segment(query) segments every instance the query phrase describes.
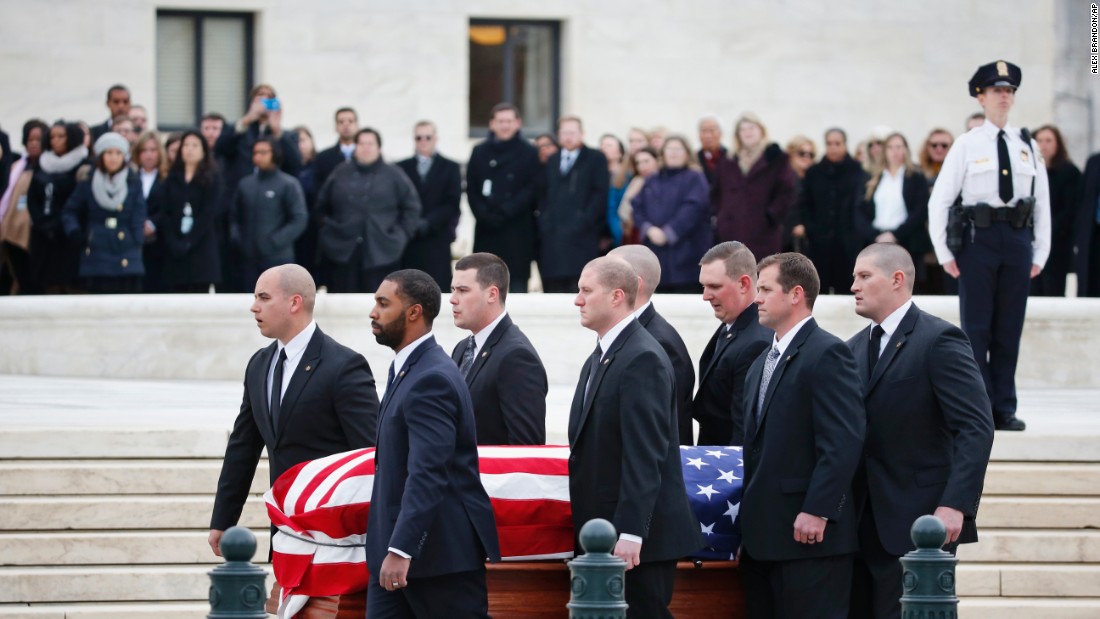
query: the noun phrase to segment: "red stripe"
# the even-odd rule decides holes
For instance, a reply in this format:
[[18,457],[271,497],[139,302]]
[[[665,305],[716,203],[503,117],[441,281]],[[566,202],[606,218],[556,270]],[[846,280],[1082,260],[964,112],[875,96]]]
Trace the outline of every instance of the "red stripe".
[[364,502],[351,505],[328,508],[320,508],[292,518],[296,526],[303,530],[321,531],[333,538],[341,538],[356,534],[365,534],[370,507],[369,503]]
[[295,513],[304,513],[306,504],[312,497],[317,488],[323,483],[336,471],[350,460],[362,454],[358,452],[352,452],[347,457],[339,459],[324,468],[317,471],[312,479],[306,484],[305,488],[300,495],[295,507]]
[[[344,472],[342,476],[337,483],[333,484],[322,498],[317,504],[322,506],[327,504],[336,490],[344,481],[350,477],[373,475],[375,470],[375,460],[372,458],[354,466],[349,470]],[[367,450],[365,449],[355,453],[357,457]],[[372,450],[374,448],[367,448]]]
[[480,474],[491,474],[524,473],[553,476],[568,476],[568,458],[526,458],[484,457],[479,460]]
[[[315,596],[339,595],[345,593],[359,592],[366,589],[369,577],[365,564],[361,563],[312,564],[293,585],[284,585],[278,569],[276,569],[276,578],[284,588],[288,590],[288,594]],[[286,559],[294,555],[281,555],[276,553],[273,558]]]

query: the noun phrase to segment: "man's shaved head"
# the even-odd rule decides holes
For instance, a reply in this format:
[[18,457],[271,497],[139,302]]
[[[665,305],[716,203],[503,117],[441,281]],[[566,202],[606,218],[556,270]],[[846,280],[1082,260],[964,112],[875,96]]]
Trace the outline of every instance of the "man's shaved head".
[[620,257],[607,257],[596,258],[586,265],[585,270],[591,270],[596,277],[596,281],[607,290],[621,289],[624,293],[627,305],[633,308],[636,302],[638,293],[638,275],[629,263]]
[[913,288],[915,277],[915,267],[910,254],[904,247],[894,243],[883,243],[879,242],[868,246],[861,251],[857,258],[867,258],[888,277],[899,270],[904,274],[910,293]]
[[304,310],[312,316],[316,300],[316,285],[311,274],[302,266],[295,264],[286,264],[274,267],[270,271],[278,274],[279,288],[288,297],[298,295],[302,297]]
[[644,285],[638,291],[639,301],[643,303],[649,299],[660,282],[661,276],[661,268],[659,260],[652,250],[643,245],[637,244],[616,247],[608,253],[609,257],[619,258],[629,264],[641,279]]

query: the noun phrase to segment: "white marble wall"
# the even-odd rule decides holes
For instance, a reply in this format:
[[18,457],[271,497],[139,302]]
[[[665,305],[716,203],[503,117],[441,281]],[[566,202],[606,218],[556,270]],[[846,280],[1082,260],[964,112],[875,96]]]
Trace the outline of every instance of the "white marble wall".
[[[384,150],[391,159],[412,153],[412,123],[424,117],[439,123],[442,151],[463,160],[468,155],[468,24],[470,18],[552,19],[562,23],[562,111],[583,115],[590,143],[602,132],[624,133],[631,126],[662,126],[694,136],[696,118],[709,112],[731,119],[748,109],[760,114],[778,141],[803,132],[818,140],[826,126],[845,126],[856,143],[880,124],[899,129],[919,144],[930,127],[941,125],[957,132],[977,105],[963,90],[976,66],[1003,56],[1023,66],[1024,80],[1013,119],[1016,124],[1033,126],[1052,119],[1054,94],[1056,17],[1055,3],[1012,0],[994,5],[978,0],[932,0],[928,2],[786,0],[771,3],[655,0],[520,2],[501,0],[327,0],[310,4],[289,0],[54,0],[35,2],[0,0],[0,125],[10,132],[31,116],[79,118],[98,124],[107,116],[103,103],[106,86],[121,81],[155,114],[155,17],[157,8],[248,11],[256,14],[256,79],[274,84],[284,102],[286,124],[311,126],[322,147],[333,140],[332,111],[345,103],[358,107],[363,123],[379,128],[386,138]],[[231,117],[243,110],[221,110]]]
[[[0,374],[160,379],[196,379],[241,380],[248,357],[269,341],[260,335],[249,312],[250,298],[245,295],[151,295],[147,296],[21,297],[0,299]],[[1017,380],[1021,387],[1100,387],[1100,333],[1095,328],[1100,299],[1030,299]],[[594,345],[595,335],[581,326],[570,295],[515,294],[508,297],[509,312],[533,342],[545,363],[555,399],[565,398],[566,408],[581,366]],[[377,376],[383,376],[392,358],[392,351],[374,342],[367,317],[373,302],[370,295],[320,295],[315,318],[322,329],[366,356]],[[655,299],[657,308],[682,334],[693,359],[697,361],[716,324],[708,305],[695,296],[666,296]],[[847,339],[867,323],[854,314],[851,297],[821,297],[815,313],[823,327]],[[467,334],[453,326],[445,299],[435,330],[437,339],[448,351]],[[957,299],[950,297],[918,298],[920,306],[955,323],[958,319]]]

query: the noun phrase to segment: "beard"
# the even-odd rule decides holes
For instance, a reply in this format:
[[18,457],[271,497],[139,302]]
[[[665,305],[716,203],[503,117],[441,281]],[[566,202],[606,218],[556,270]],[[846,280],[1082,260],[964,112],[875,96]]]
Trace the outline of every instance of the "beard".
[[371,323],[379,328],[379,332],[375,337],[377,343],[394,349],[403,341],[406,329],[406,319],[403,312],[398,318],[386,324],[376,322]]

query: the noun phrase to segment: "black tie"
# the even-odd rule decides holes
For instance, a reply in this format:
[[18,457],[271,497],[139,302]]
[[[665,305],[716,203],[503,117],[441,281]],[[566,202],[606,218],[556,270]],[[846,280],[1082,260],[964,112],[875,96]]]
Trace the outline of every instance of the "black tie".
[[476,343],[475,336],[472,335],[467,338],[465,351],[464,349],[459,368],[463,377],[466,377],[472,367],[474,361],[476,349]]
[[1007,205],[1013,197],[1013,181],[1009,154],[1006,135],[1004,130],[1000,130],[998,134],[998,157],[999,179],[999,195],[1002,201]]
[[585,405],[587,406],[590,394],[590,388],[596,372],[600,364],[602,356],[602,347],[598,344],[591,355],[588,363],[589,369],[585,392]]
[[394,382],[395,374],[394,364],[392,362],[388,369],[387,386],[387,392]]
[[870,344],[868,349],[869,369],[868,376],[872,375],[880,355],[882,337],[884,333],[884,329],[879,324],[872,328]]
[[287,356],[284,347],[280,352],[276,364],[271,387],[270,404],[270,409],[273,427],[277,430],[279,426],[279,421],[281,402],[282,388],[284,373],[284,366]]

